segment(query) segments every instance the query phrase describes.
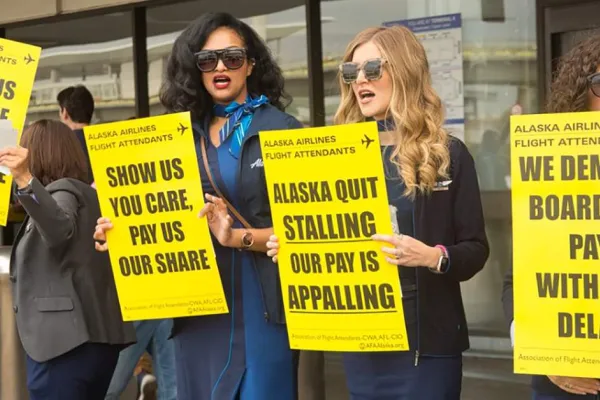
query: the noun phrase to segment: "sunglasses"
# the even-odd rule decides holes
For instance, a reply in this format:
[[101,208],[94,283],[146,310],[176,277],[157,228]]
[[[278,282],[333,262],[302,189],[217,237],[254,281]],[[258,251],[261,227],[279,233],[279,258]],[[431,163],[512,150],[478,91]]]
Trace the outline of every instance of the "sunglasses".
[[343,63],[339,67],[342,79],[347,84],[355,83],[358,78],[360,71],[362,70],[366,79],[370,81],[377,80],[381,78],[383,71],[383,66],[387,60],[379,58],[377,59],[373,59],[367,60],[361,64],[350,62]]
[[220,59],[228,70],[236,70],[242,67],[247,57],[247,53],[245,49],[239,48],[230,48],[232,49],[216,50],[205,50],[195,53],[197,67],[202,72],[213,72],[217,67]]
[[600,97],[600,72],[598,72],[593,74],[588,77],[588,83],[592,92],[596,97]]

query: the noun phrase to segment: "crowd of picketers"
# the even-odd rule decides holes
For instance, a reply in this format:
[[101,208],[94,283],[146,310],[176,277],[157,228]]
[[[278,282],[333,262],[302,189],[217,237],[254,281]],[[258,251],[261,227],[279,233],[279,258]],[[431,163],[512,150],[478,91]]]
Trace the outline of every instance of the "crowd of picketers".
[[[93,121],[94,99],[84,86],[67,87],[57,97],[61,121],[41,120],[28,124],[17,147],[0,149],[0,164],[10,168],[16,187],[10,219],[25,218],[14,242],[11,267],[17,328],[27,356],[27,385],[32,400],[95,400],[119,398],[134,374],[138,376],[140,399],[183,400],[292,400],[298,397],[298,369],[303,367],[303,353],[290,349],[276,262],[280,243],[274,235],[264,173],[258,131],[302,128],[302,124],[284,110],[291,100],[285,91],[283,74],[264,42],[250,26],[227,13],[206,13],[189,25],[176,39],[168,63],[159,99],[168,113],[190,111],[193,121],[202,188],[208,198],[197,223],[207,223],[212,233],[217,262],[229,308],[229,314],[123,323],[109,259],[106,235],[114,223],[101,215],[83,129]],[[425,49],[410,30],[401,26],[375,27],[360,31],[348,45],[339,69],[340,104],[333,120],[338,125],[377,120],[394,235],[375,235],[389,263],[397,265],[410,351],[342,353],[348,390],[353,400],[459,400],[462,382],[462,353],[470,347],[460,285],[483,269],[489,254],[477,174],[467,146],[444,130],[444,107],[432,84]],[[600,38],[592,38],[575,47],[560,63],[547,106],[549,112],[600,110]],[[590,378],[534,377],[534,399],[592,399],[600,390],[600,381]],[[504,301],[512,332],[512,273],[506,280]]]

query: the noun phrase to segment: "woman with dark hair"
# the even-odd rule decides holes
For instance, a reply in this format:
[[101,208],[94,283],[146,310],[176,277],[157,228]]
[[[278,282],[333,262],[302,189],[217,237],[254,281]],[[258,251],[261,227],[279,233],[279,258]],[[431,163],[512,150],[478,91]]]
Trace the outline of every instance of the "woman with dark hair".
[[[208,13],[192,23],[176,40],[168,63],[166,80],[161,93],[161,101],[169,112],[191,111],[197,152],[207,204],[200,212],[201,217],[206,216],[213,235],[217,260],[229,307],[229,314],[178,319],[173,323],[176,352],[178,400],[237,399],[243,400],[294,399],[297,394],[297,353],[290,350],[286,330],[278,269],[266,254],[266,243],[273,230],[258,133],[265,130],[299,128],[302,124],[282,111],[286,103],[282,74],[264,43],[249,26],[226,13]],[[96,240],[105,240],[105,231],[111,228],[110,222],[102,218],[97,227]],[[98,250],[106,250],[106,244],[97,243]]]
[[[551,86],[546,108],[547,112],[552,113],[600,111],[600,35],[596,35],[581,42],[560,59],[557,71]],[[600,379],[553,376],[532,376],[533,400],[598,400],[600,392]],[[505,314],[510,326],[511,341],[514,341],[513,276],[512,265],[504,278],[502,298]]]
[[546,112],[553,113],[589,111],[600,111],[600,34],[584,40],[561,58],[551,86],[546,108]]
[[[227,105],[234,101],[245,103],[247,94],[256,99],[263,95],[267,98],[270,105],[282,111],[289,103],[289,97],[284,91],[284,79],[282,73],[265,44],[250,26],[226,13],[208,13],[201,17],[184,30],[175,42],[167,66],[167,75],[161,91],[161,102],[169,112],[179,112],[190,111],[198,122],[214,114],[214,105],[223,103]],[[231,79],[233,75],[247,79]],[[287,120],[292,121],[293,117],[287,115]],[[217,30],[221,31],[219,35],[213,35]]]
[[132,326],[123,322],[110,263],[108,256],[94,251],[93,233],[100,210],[95,190],[89,186],[86,159],[76,137],[67,126],[57,121],[41,120],[28,126],[23,133],[19,147],[0,149],[0,164],[9,168],[17,187],[16,194],[27,215],[13,245],[10,263],[10,279],[13,283],[14,308],[19,336],[27,355],[27,384],[31,400],[103,400],[107,390],[121,350],[128,344],[135,342],[135,333]]

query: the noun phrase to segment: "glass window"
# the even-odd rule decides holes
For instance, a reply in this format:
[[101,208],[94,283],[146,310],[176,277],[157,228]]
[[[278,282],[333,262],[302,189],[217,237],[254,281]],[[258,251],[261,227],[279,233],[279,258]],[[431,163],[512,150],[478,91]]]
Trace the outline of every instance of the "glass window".
[[95,100],[95,110],[93,123],[123,120],[135,115],[134,99],[135,100],[131,29],[131,13],[113,13],[95,17],[75,19],[59,22],[8,29],[6,33],[7,38],[39,46],[43,49],[28,111],[28,122],[42,118],[58,119],[57,94],[66,87],[79,84],[85,85],[93,95]]
[[[308,101],[308,81],[306,39],[306,26],[304,6],[294,8],[295,2],[288,6],[274,3],[260,9],[266,13],[259,15],[252,15],[254,4],[241,1],[236,8],[230,11],[254,28],[259,35],[265,40],[276,60],[284,72],[285,80],[285,90],[294,100],[286,111],[307,125],[310,120]],[[214,10],[204,2],[187,2],[148,9],[147,18],[148,28],[149,87],[151,114],[156,115],[164,112],[158,97],[168,57],[175,39],[186,26],[194,20],[191,16],[198,16],[205,12]]]

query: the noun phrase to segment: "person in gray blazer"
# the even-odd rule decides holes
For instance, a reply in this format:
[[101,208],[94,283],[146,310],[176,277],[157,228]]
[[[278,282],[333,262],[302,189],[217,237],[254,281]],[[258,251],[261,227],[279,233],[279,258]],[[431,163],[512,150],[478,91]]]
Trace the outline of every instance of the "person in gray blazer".
[[136,340],[133,325],[123,322],[108,254],[95,251],[93,235],[100,210],[96,192],[89,184],[86,159],[76,137],[67,126],[57,121],[40,120],[27,127],[23,133],[19,146],[0,149],[0,164],[10,170],[16,185],[16,195],[27,214],[13,245],[10,263],[10,278],[13,283],[14,309],[19,335],[27,356],[27,383],[31,400],[100,400],[104,398],[121,350]]

